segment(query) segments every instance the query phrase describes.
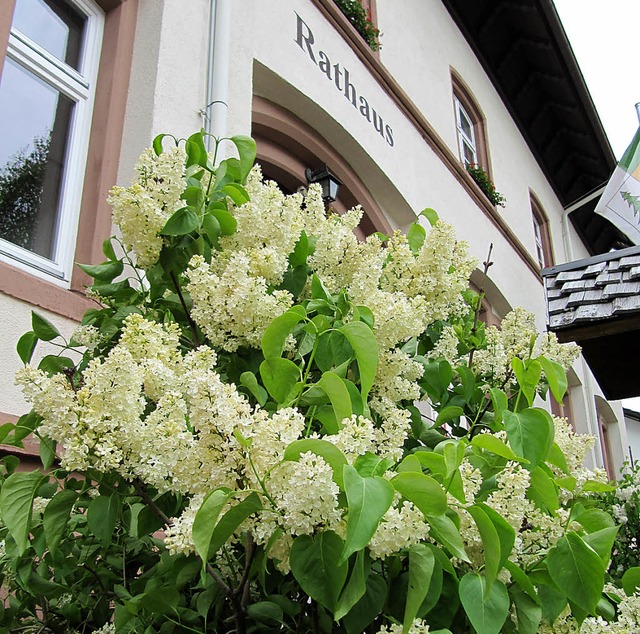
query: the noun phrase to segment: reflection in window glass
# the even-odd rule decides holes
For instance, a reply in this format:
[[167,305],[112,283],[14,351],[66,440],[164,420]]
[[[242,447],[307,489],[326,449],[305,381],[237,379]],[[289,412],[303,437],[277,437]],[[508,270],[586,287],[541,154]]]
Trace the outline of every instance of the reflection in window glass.
[[0,89],[0,238],[48,258],[52,257],[55,245],[61,182],[70,120],[74,103],[69,99],[12,60],[7,59],[4,67]]
[[79,64],[83,32],[86,18],[66,2],[59,0],[17,0],[13,20],[13,26],[47,51],[62,61],[79,70]]

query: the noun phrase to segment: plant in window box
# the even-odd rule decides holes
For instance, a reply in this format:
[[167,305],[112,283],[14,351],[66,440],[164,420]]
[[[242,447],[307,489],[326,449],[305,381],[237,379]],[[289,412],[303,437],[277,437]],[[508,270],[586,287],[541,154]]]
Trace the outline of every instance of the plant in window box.
[[475,163],[469,163],[466,167],[467,171],[492,204],[505,207],[506,202],[506,198],[497,191],[494,184],[487,173],[482,167]]
[[373,51],[377,51],[381,49],[381,45],[379,41],[380,32],[373,22],[370,8],[365,8],[359,0],[335,0],[335,3],[352,24]]

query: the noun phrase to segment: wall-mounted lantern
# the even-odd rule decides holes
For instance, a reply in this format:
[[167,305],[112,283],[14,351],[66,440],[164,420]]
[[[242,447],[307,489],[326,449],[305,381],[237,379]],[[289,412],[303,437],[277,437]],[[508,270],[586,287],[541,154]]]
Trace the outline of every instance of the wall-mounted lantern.
[[309,184],[314,183],[320,183],[322,190],[322,196],[326,205],[337,200],[339,187],[343,184],[328,168],[326,165],[314,170],[308,167],[304,173]]

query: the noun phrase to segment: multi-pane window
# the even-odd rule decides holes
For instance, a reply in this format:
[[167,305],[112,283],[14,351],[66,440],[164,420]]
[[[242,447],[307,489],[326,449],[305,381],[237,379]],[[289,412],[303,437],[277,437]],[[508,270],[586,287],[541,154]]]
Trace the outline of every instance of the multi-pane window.
[[539,264],[541,268],[552,266],[554,262],[548,223],[546,216],[537,200],[532,195],[531,200],[532,218],[536,256]]
[[0,253],[5,257],[64,280],[70,279],[91,120],[92,104],[99,58],[104,16],[93,0],[16,0],[6,57],[0,81]]
[[458,98],[454,96],[454,100],[460,157],[466,166],[473,164],[478,164],[478,155],[473,120]]

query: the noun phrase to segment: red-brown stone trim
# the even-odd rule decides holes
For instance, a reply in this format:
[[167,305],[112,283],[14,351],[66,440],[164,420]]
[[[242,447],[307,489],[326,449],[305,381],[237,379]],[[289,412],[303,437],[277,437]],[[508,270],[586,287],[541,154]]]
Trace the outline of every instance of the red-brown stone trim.
[[[363,227],[371,233],[377,231],[390,234],[392,229],[379,206],[363,182],[344,158],[325,139],[306,123],[286,109],[262,97],[253,96],[253,126],[252,133],[257,140],[258,152],[258,160],[265,159],[284,172],[291,174],[299,184],[306,185],[305,167],[315,168],[320,166],[307,162],[313,160],[327,164],[342,182],[344,187],[350,194],[346,207],[360,204],[365,212]],[[347,210],[338,205],[333,205],[338,212]]]
[[15,0],[4,0],[0,4],[0,81],[2,77],[2,72],[4,65],[11,27],[15,5]]
[[530,201],[532,214],[536,220],[540,228],[544,258],[544,266],[547,267],[553,266],[555,262],[552,239],[551,238],[550,225],[548,217],[538,198],[533,191],[529,188]]
[[542,283],[539,267],[536,261],[470,176],[455,154],[450,149],[387,69],[374,54],[332,0],[312,0],[313,4],[344,38],[374,78],[394,102],[399,109],[416,128],[425,141],[460,183],[478,206],[503,236],[540,283]]

